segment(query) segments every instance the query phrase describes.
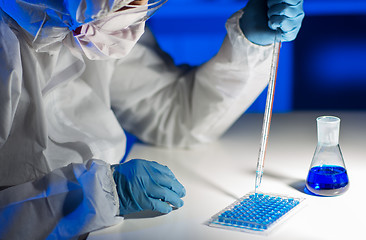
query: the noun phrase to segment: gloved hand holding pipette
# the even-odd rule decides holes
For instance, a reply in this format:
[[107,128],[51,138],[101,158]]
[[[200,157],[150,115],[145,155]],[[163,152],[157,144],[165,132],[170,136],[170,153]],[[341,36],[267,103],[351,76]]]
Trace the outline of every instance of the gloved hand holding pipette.
[[280,32],[280,36],[278,40],[282,42],[291,41],[295,39],[300,29],[304,17],[303,4],[303,0],[250,0],[244,9],[244,13],[240,21],[240,27],[247,38],[252,42],[259,45],[266,45],[274,43],[277,28]]

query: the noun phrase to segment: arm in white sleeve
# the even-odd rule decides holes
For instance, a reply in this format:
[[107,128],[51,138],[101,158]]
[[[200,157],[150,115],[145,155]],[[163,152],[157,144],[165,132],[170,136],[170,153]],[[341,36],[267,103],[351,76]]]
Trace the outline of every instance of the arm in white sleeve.
[[2,20],[2,16],[0,14],[0,60],[1,64],[0,68],[1,72],[0,83],[0,149],[8,138],[15,114],[19,101],[21,90],[22,83],[21,79],[23,74],[19,55],[20,50],[19,44],[16,44],[18,41],[15,35],[9,28]]
[[65,167],[53,171],[41,178],[35,181],[22,184],[0,191],[0,239],[75,239],[79,236],[92,231],[116,224],[121,218],[116,217],[119,206],[118,198],[115,185],[109,165],[99,160],[90,160],[85,164],[71,164]]
[[248,41],[240,29],[238,22],[243,12],[239,11],[228,20],[226,26],[228,33],[220,50],[216,56],[206,63],[196,68],[187,69],[175,66],[172,60],[159,49],[157,43],[146,38],[150,33],[146,33],[145,39],[140,42],[126,59],[119,61],[111,85],[112,105],[122,126],[142,140],[148,143],[165,146],[176,146],[185,147],[201,142],[208,142],[216,139],[226,131],[231,125],[252,103],[263,90],[268,82],[270,66],[271,46],[258,46]]

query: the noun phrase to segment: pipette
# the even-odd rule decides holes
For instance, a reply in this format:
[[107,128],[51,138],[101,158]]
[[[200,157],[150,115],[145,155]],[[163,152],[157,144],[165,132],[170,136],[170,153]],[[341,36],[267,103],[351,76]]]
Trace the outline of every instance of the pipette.
[[273,50],[272,60],[270,72],[270,79],[269,79],[265,110],[262,128],[261,139],[260,147],[259,152],[257,164],[255,184],[255,192],[256,194],[258,189],[261,183],[263,174],[264,162],[267,145],[270,126],[272,113],[273,101],[276,80],[277,74],[278,62],[281,44],[279,40],[279,35],[281,31],[277,30],[275,36]]

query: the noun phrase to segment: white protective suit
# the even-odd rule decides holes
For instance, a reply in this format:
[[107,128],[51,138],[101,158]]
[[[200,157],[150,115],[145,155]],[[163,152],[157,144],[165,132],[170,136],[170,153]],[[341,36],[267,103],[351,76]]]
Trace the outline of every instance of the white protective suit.
[[88,60],[76,45],[70,30],[112,11],[114,2],[106,0],[68,0],[60,1],[46,0],[39,4],[32,0],[0,0],[0,184],[2,188],[13,186],[0,191],[0,239],[71,239],[88,232],[115,224],[123,218],[116,217],[119,203],[109,165],[119,163],[125,152],[126,139],[123,128],[132,133],[144,142],[161,146],[172,146],[185,147],[202,142],[209,142],[218,138],[250,105],[267,85],[272,47],[255,45],[248,41],[240,30],[238,22],[242,12],[237,12],[226,23],[228,33],[218,54],[208,62],[195,68],[177,67],[166,53],[161,51],[148,29],[126,58],[96,61]]

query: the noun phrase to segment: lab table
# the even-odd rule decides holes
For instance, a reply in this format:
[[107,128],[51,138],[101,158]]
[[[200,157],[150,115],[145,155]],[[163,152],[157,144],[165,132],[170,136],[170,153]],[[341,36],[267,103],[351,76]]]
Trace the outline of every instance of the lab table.
[[[228,239],[233,240],[237,239],[310,240],[364,239],[366,223],[366,159],[366,112],[292,112],[273,114],[269,137],[262,182],[260,192],[273,193],[305,198],[298,210],[266,236],[210,227],[206,223],[211,217],[247,193],[254,190],[256,165],[260,142],[263,114],[245,114],[217,141],[192,147],[188,149],[177,149],[161,148],[138,143],[133,146],[128,159],[139,158],[153,160],[168,166],[174,173],[179,181],[185,186],[187,194],[184,198],[184,206],[165,215],[147,211],[129,215],[118,225],[88,234],[88,240],[107,239],[141,240],[139,239],[160,240],[170,239],[179,240],[212,239],[216,240]],[[316,118],[323,115],[333,115],[341,118],[340,145],[350,180],[350,188],[345,194],[335,197],[321,197],[307,194],[304,190],[305,182],[317,143]]]

